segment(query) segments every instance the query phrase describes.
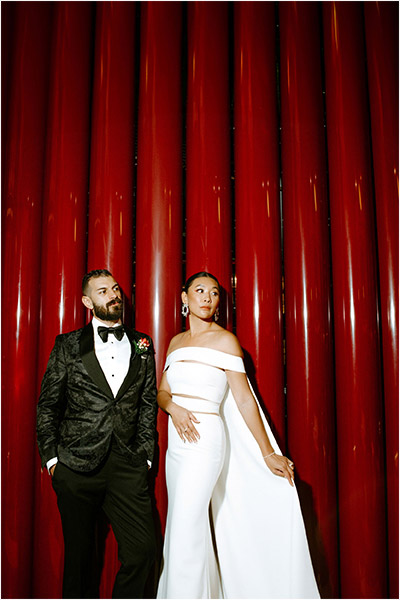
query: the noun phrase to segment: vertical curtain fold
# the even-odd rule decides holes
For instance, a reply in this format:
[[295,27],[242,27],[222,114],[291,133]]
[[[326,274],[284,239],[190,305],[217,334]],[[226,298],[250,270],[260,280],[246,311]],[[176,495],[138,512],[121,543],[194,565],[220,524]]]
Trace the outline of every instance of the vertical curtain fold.
[[203,270],[209,271],[216,276],[227,294],[220,302],[221,322],[232,328],[232,301],[231,296],[232,278],[232,244],[230,159],[229,66],[228,37],[228,3],[212,2],[190,2],[188,6],[188,51],[186,145],[187,150],[186,221],[186,277]]
[[[88,219],[88,237],[87,270],[107,268],[120,284],[124,297],[124,320],[129,324],[132,317],[133,254],[134,186],[135,84],[135,6],[132,2],[117,3],[99,2],[96,7],[91,126],[90,181]],[[99,551],[104,553],[104,561],[100,590],[102,597],[111,597],[114,580],[119,567],[116,541],[111,529],[105,520],[99,532]]]
[[1,139],[3,151],[1,155],[1,160],[2,190],[4,195],[5,167],[5,160],[8,135],[10,93],[13,68],[15,68],[14,56],[15,52],[17,9],[17,4],[12,2],[3,3],[3,9],[1,15],[1,69],[2,73],[1,98]]
[[37,350],[39,326],[39,305],[41,221],[45,151],[46,117],[48,86],[50,35],[52,8],[44,3],[33,2],[28,5],[16,5],[14,35],[12,69],[9,75],[9,105],[6,146],[2,148],[5,159],[2,211],[2,272],[3,292],[8,297],[2,308],[8,313],[2,324],[2,595],[9,598],[31,598],[32,556],[34,525],[34,494],[36,441],[35,436],[35,407],[37,372]]
[[[171,338],[181,330],[180,297],[182,270],[182,104],[181,88],[183,7],[181,2],[160,4],[147,3],[142,7],[141,24],[141,51],[140,76],[137,203],[136,218],[136,285],[135,302],[136,328],[151,335],[155,346],[157,378],[160,382],[167,348]],[[167,443],[167,417],[160,411],[158,416],[159,456],[155,458],[154,471],[158,474],[155,486],[159,514],[156,525],[164,530],[167,506],[164,467],[164,460]]]
[[[40,321],[40,341],[38,347],[38,382],[42,379],[56,335],[83,326],[84,314],[80,291],[81,282],[85,269],[90,115],[91,53],[92,8],[90,4],[59,2],[54,8],[53,38],[51,52],[51,75],[48,108],[46,162],[42,220],[41,272],[40,291],[41,316]],[[61,578],[63,555],[63,542],[60,517],[50,478],[45,469],[41,473],[37,454],[36,468],[35,515],[35,532],[33,561],[33,597],[46,598],[61,598]]]
[[235,241],[236,307],[237,335],[245,352],[247,369],[253,383],[257,385],[259,398],[266,408],[281,448],[285,449],[285,415],[281,293],[282,289],[280,206],[279,191],[279,141],[276,70],[275,8],[273,3],[236,2],[234,6],[234,111]]
[[310,548],[321,594],[325,597],[338,597],[338,586],[336,484],[336,445],[334,389],[332,311],[330,291],[330,260],[323,93],[322,84],[320,11],[317,3],[307,3],[299,9],[297,3],[287,2],[279,6],[282,155],[284,267],[285,277],[285,321],[287,362],[286,373],[287,398],[288,442],[289,452],[295,463],[298,480],[297,484],[307,527]]
[[383,418],[379,343],[376,244],[371,166],[368,105],[362,4],[330,2],[323,5],[327,122],[334,315],[337,427],[341,594],[347,598],[383,598],[387,596],[385,497],[383,442]]
[[129,2],[115,3],[99,2],[96,11],[96,36],[95,41],[91,141],[90,188],[88,236],[88,271],[97,268],[108,268],[119,283],[125,296],[125,320],[130,321],[132,315],[133,255],[134,183],[135,91],[135,5]]
[[384,385],[388,522],[389,580],[389,598],[399,597],[399,543],[398,539],[399,525],[399,404],[399,263],[398,259],[399,245],[398,235],[399,211],[398,179],[399,85],[399,60],[398,35],[399,19],[398,4],[393,2],[368,2],[364,4],[365,17],[372,141],[375,190],[375,202],[379,265],[381,321]]

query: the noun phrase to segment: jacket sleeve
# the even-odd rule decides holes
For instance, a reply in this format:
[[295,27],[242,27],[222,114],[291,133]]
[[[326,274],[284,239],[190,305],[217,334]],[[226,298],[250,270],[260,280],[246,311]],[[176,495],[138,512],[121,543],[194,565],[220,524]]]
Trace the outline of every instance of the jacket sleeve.
[[151,343],[146,363],[146,375],[144,385],[141,396],[135,444],[136,448],[144,448],[147,460],[153,461],[155,447],[156,427],[156,419],[158,407],[156,399],[157,394],[156,381],[156,375],[153,344],[151,338],[148,338]]
[[66,401],[65,391],[67,380],[67,371],[62,339],[62,336],[57,336],[53,349],[50,355],[46,371],[43,378],[41,386],[41,390],[37,407],[37,439],[39,452],[41,459],[43,468],[49,459],[57,456],[57,448],[59,436],[59,426],[65,411]]

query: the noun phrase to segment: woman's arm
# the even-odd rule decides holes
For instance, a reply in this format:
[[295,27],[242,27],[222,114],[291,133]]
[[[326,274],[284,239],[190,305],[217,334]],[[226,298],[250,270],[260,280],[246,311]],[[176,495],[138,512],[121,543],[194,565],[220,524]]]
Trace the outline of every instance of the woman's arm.
[[[258,407],[248,383],[245,373],[226,371],[227,379],[237,406],[245,422],[258,444],[264,460],[271,471],[276,475],[287,478],[290,485],[293,485],[293,478],[294,474],[292,461],[289,461],[286,457],[275,454],[274,450],[267,435]],[[243,351],[237,338],[232,333],[225,331],[221,337],[220,341],[221,345],[221,350],[231,354],[243,357]]]
[[258,444],[264,459],[271,472],[278,476],[285,477],[292,486],[294,473],[293,468],[293,463],[283,456],[275,454],[267,434],[256,402],[250,388],[245,374],[231,371],[226,371],[227,379],[237,406],[245,422]]
[[193,413],[173,402],[170,388],[167,379],[166,373],[164,371],[157,394],[157,400],[158,404],[162,410],[171,416],[174,425],[179,435],[183,441],[196,442],[201,437],[193,424],[199,422]]

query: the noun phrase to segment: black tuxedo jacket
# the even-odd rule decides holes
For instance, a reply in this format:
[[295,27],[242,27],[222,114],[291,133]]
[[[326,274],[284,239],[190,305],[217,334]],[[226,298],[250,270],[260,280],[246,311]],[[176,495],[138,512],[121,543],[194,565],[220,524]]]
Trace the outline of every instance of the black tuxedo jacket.
[[[116,397],[114,397],[94,352],[94,335],[92,322],[84,328],[57,336],[42,383],[37,409],[37,440],[43,467],[51,457],[57,457],[63,463],[73,469],[85,472],[95,469],[107,454],[113,433],[122,452],[136,465],[153,459],[155,440],[155,428],[157,409],[154,353],[151,337],[136,331],[132,332],[124,328],[131,343],[132,349],[128,373]],[[134,342],[144,337],[151,343],[149,349],[140,354],[136,350]]]

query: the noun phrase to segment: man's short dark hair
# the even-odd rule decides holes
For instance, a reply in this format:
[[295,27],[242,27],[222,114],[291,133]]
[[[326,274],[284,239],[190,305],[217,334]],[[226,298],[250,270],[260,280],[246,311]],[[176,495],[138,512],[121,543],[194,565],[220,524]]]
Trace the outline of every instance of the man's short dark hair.
[[112,275],[108,270],[104,269],[97,269],[91,271],[84,275],[84,276],[82,280],[82,293],[83,295],[87,295],[88,284],[90,280],[94,278],[111,276],[112,278]]

